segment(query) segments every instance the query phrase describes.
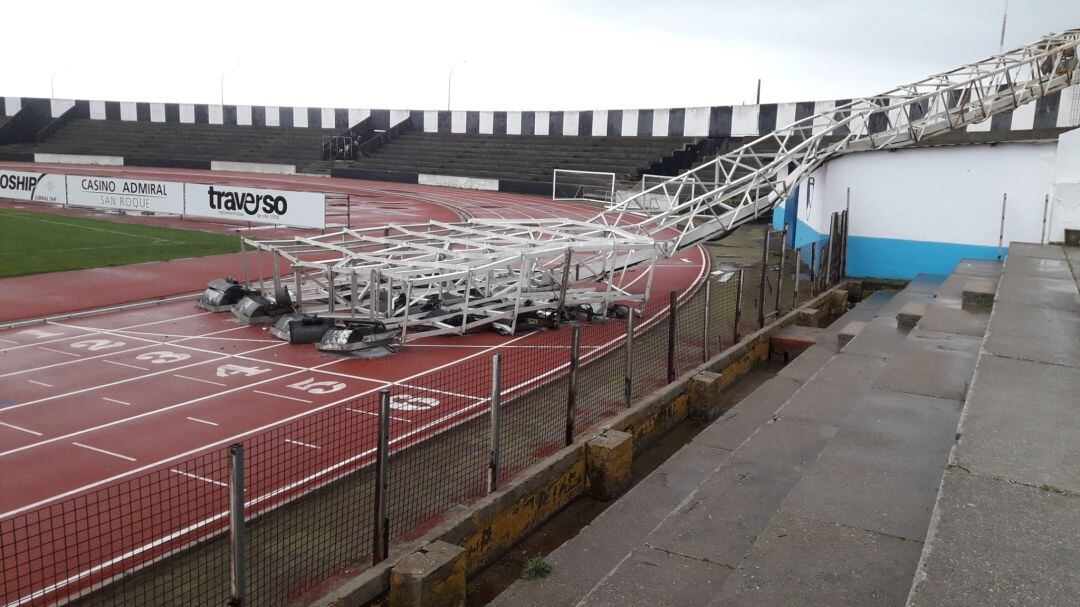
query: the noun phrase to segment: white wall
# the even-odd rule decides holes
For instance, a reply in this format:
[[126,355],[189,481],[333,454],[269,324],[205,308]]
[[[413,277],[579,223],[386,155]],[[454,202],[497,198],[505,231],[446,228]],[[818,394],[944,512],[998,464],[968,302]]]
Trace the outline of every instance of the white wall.
[[1004,241],[1040,241],[1045,197],[1051,192],[1056,152],[1055,143],[1017,143],[994,145],[946,146],[905,150],[855,153],[831,161],[815,173],[814,203],[808,216],[801,207],[799,217],[819,232],[827,232],[829,213],[845,209],[846,189],[851,187],[850,235],[915,241],[997,246],[1002,195],[1008,193]]
[[1060,242],[1064,240],[1064,229],[1080,229],[1080,128],[1063,134],[1059,138],[1057,149],[1057,161],[1055,166],[1052,202],[1048,232],[1048,240],[1052,242]]

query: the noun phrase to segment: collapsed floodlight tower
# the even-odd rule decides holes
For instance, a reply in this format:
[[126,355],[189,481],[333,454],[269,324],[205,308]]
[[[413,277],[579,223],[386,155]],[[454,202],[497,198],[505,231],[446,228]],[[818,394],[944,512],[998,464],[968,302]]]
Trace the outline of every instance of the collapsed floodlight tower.
[[[1008,52],[795,121],[682,174],[613,203],[589,221],[475,219],[458,223],[392,224],[385,227],[337,232],[320,236],[263,241],[244,239],[248,245],[271,254],[274,261],[274,293],[289,298],[305,312],[346,321],[360,319],[379,323],[403,341],[424,336],[459,333],[491,323],[512,334],[531,314],[585,305],[603,314],[615,302],[643,302],[649,295],[655,260],[732,230],[775,206],[814,170],[838,155],[859,151],[905,147],[988,118],[1059,91],[1077,82],[1077,52],[1080,30],[1069,30]],[[647,273],[645,292],[628,289],[627,275]],[[277,270],[280,257],[292,262],[294,276],[284,282]]]
[[[657,249],[654,239],[634,235],[615,225],[567,220],[506,221],[477,219],[461,223],[392,224],[384,227],[341,231],[320,236],[261,241],[245,239],[254,249],[272,253],[274,268],[274,293],[290,289],[290,300],[305,313],[347,321],[376,321],[400,334],[401,341],[420,336],[461,333],[483,325],[499,322],[507,333],[516,332],[519,322],[540,311],[587,305],[598,314],[605,314],[615,302],[643,302],[650,286]],[[292,263],[291,289],[280,276],[280,258]],[[645,292],[632,293],[626,286],[644,271]],[[583,276],[592,282],[588,287],[578,284]]]

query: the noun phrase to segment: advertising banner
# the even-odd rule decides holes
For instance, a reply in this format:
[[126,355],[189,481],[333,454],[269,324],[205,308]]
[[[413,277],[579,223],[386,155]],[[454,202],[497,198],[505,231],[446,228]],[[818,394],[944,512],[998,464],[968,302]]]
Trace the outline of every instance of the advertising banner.
[[0,198],[38,202],[44,202],[62,204],[66,203],[64,179],[63,175],[4,170],[0,169]]
[[189,216],[313,228],[325,228],[325,195],[320,193],[249,188],[227,185],[187,184],[185,196],[185,214]]
[[127,211],[182,214],[184,204],[184,187],[182,183],[85,176],[67,175],[68,204],[106,209]]

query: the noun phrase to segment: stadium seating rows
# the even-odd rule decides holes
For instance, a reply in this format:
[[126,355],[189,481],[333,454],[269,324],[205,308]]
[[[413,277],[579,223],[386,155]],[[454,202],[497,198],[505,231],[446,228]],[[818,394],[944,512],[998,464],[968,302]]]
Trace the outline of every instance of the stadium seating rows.
[[410,131],[401,134],[368,156],[354,161],[322,162],[312,164],[312,170],[326,170],[332,167],[354,168],[381,171],[417,172],[434,174],[530,181],[551,181],[553,168],[610,172],[622,180],[634,180],[653,165],[699,140],[692,138],[668,137],[593,137],[444,134]]
[[323,138],[338,133],[328,129],[144,122],[71,118],[39,143],[19,143],[0,146],[0,152],[69,154],[119,156],[132,164],[170,165],[185,166],[187,162],[232,161],[291,164],[304,173],[329,173],[332,167],[539,182],[551,182],[554,168],[615,173],[619,180],[634,180],[701,140],[687,137],[599,137],[448,134],[405,131],[364,157],[348,161],[322,160]]
[[126,158],[212,161],[213,160],[295,164],[303,164],[320,158],[322,136],[334,134],[334,130],[278,127],[256,127],[221,125],[137,122],[79,119],[69,121],[36,147],[30,144],[3,147],[32,152],[121,156]]

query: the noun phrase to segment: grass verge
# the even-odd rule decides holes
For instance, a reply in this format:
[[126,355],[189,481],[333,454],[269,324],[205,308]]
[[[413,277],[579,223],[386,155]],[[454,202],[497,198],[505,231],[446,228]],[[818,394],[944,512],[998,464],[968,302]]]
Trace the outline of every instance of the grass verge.
[[203,256],[237,252],[239,248],[238,237],[201,231],[166,228],[101,220],[60,216],[23,210],[0,210],[0,277],[4,277]]

